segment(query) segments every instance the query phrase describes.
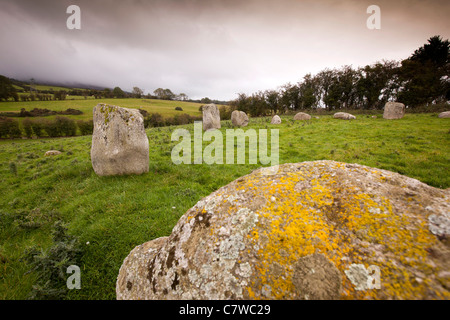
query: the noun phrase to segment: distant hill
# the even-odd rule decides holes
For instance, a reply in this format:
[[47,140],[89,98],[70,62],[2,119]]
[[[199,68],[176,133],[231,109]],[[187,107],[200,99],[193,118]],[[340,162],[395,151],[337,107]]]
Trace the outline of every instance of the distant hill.
[[14,86],[18,90],[29,91],[31,85],[33,89],[40,91],[43,90],[51,90],[49,89],[58,90],[72,90],[76,89],[95,90],[104,90],[106,87],[85,84],[79,83],[73,83],[67,84],[69,83],[49,82],[44,82],[36,81],[32,83],[31,81],[26,81],[14,79],[10,79]]

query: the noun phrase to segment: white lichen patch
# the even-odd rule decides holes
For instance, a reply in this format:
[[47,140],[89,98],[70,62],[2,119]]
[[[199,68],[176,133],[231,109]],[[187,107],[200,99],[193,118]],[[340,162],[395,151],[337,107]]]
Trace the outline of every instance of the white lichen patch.
[[442,215],[439,215],[433,214],[428,217],[429,224],[429,228],[432,233],[438,236],[450,235],[450,218],[446,216]]
[[212,198],[208,200],[204,208],[207,212],[213,214],[216,207],[219,204],[223,201],[222,196],[217,196],[219,197]]
[[347,278],[351,281],[354,286],[355,290],[359,291],[363,290],[367,290],[369,288],[368,285],[369,275],[367,269],[361,264],[351,264],[345,272]]
[[239,275],[244,278],[249,278],[252,274],[252,269],[250,264],[248,263],[250,262],[240,263],[238,270],[236,271],[238,275]]

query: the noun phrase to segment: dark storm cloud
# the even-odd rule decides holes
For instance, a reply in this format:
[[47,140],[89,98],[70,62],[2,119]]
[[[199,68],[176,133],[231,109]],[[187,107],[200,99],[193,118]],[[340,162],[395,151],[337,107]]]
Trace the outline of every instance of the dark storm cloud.
[[[158,87],[169,88],[176,92],[184,92],[193,97],[208,96],[221,99],[234,98],[236,93],[274,88],[287,82],[297,82],[308,72],[315,73],[327,67],[331,68],[349,64],[356,66],[373,63],[379,59],[404,59],[432,36],[437,34],[449,39],[450,25],[447,18],[450,11],[449,1],[356,1],[232,0],[86,1],[30,1],[1,1],[0,22],[0,40],[2,44],[0,55],[0,73],[11,77],[86,83],[112,87],[116,85],[128,90],[137,85],[149,93]],[[367,15],[366,8],[373,3],[381,7],[382,30],[367,30],[366,25]],[[67,30],[66,25],[66,7],[76,3],[81,9],[81,30]]]

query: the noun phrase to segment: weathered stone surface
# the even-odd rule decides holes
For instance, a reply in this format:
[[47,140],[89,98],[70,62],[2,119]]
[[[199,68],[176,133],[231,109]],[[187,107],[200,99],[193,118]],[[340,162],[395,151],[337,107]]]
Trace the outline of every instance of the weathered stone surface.
[[350,120],[356,119],[357,118],[353,115],[348,113],[342,112],[338,112],[334,114],[333,118],[337,119]]
[[450,111],[444,111],[446,112],[442,112],[437,116],[440,118],[450,118]]
[[114,175],[139,174],[148,172],[149,168],[149,143],[145,130],[142,114],[136,109],[129,109],[103,104],[98,104],[93,110],[94,127],[92,139],[91,156],[92,165],[96,174],[101,176]]
[[[259,169],[234,181],[201,200],[181,217],[168,238],[157,239],[136,248],[129,254],[119,272],[116,289],[118,299],[381,299],[449,299],[450,231],[450,191],[433,188],[414,179],[392,172],[364,166],[323,160],[319,161],[280,165],[276,174],[266,175],[268,168]],[[370,275],[366,268],[377,266],[381,272],[379,289],[371,288],[367,282]]]
[[242,111],[234,110],[231,115],[231,119],[233,126],[236,126],[243,127],[248,125],[249,119],[246,113]]
[[396,102],[387,102],[385,105],[384,109],[383,118],[386,119],[400,119],[404,116],[406,109],[404,104]]
[[342,283],[341,274],[334,264],[329,261],[323,254],[312,254],[298,259],[297,263],[294,266],[294,271],[292,279],[292,283],[301,295],[297,295],[297,298],[309,300],[334,300],[340,298]]
[[117,294],[117,299],[148,300],[152,298],[151,296],[146,294],[148,291],[148,285],[146,281],[140,281],[132,275],[140,276],[148,273],[148,262],[152,260],[161,246],[167,241],[168,237],[161,237],[138,246],[133,249],[132,252],[124,261],[119,272],[120,275],[117,281],[117,287],[127,289],[122,292],[118,291]]
[[311,118],[311,116],[309,114],[301,112],[297,113],[294,117],[294,120],[310,120]]
[[202,122],[203,120],[203,130],[208,131],[206,130],[215,129],[219,129],[221,128],[220,117],[220,113],[218,107],[214,104],[207,104],[209,105],[204,105],[202,108],[203,117]]
[[44,155],[45,156],[50,156],[59,155],[63,153],[57,150],[51,150],[47,151]]
[[271,121],[271,124],[281,124],[281,122],[282,122],[280,117],[277,115],[273,116],[273,117]]

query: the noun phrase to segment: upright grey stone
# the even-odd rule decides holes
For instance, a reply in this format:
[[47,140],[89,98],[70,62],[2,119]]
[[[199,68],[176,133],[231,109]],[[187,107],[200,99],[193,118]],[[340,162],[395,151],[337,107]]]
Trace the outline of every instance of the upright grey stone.
[[99,104],[94,108],[93,115],[94,127],[92,139],[91,156],[92,165],[96,174],[101,176],[116,175],[141,174],[149,171],[149,143],[145,130],[142,114],[136,109],[129,109],[103,104]]
[[396,102],[387,102],[385,105],[384,109],[383,118],[386,119],[399,119],[403,118],[406,109],[404,104]]
[[272,118],[271,123],[272,124],[281,124],[281,122],[282,122],[280,117],[277,115],[276,115]]
[[243,127],[248,125],[249,119],[246,113],[242,111],[234,110],[231,115],[231,119],[233,126],[236,126]]
[[437,116],[440,118],[450,118],[450,111],[444,111],[446,112],[442,112]]
[[342,112],[338,112],[334,114],[333,118],[338,119],[349,120],[353,120],[357,118],[353,115],[348,113]]
[[214,104],[207,104],[209,105],[205,105],[202,107],[203,117],[203,130],[208,131],[206,130],[215,129],[219,129],[221,128],[220,119],[220,113],[216,105]]
[[296,120],[310,120],[311,118],[311,116],[309,114],[301,112],[300,112],[296,114],[293,119]]

